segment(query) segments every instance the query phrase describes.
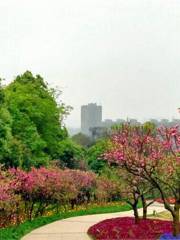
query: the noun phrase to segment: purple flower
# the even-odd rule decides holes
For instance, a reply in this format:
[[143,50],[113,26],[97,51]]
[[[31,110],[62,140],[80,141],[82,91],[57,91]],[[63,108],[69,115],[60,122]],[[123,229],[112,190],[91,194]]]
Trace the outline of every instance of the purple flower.
[[177,237],[174,236],[170,233],[166,233],[162,235],[159,240],[180,240],[180,235],[176,236]]

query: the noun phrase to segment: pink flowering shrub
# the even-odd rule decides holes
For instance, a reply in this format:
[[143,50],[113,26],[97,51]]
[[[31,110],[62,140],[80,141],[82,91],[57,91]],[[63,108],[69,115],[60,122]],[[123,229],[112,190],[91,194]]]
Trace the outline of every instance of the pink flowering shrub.
[[95,191],[95,196],[98,201],[102,202],[111,201],[115,198],[120,198],[120,189],[121,187],[117,181],[109,179],[108,178],[103,176],[99,176],[97,179],[96,183],[97,185]]
[[155,240],[159,239],[162,234],[167,233],[171,233],[172,231],[172,225],[170,221],[155,220],[151,219],[144,220],[140,220],[139,224],[135,224],[134,218],[130,217],[121,217],[123,218],[118,218],[108,219],[96,224],[89,228],[88,233],[90,235],[94,238],[92,239],[101,240],[106,240],[106,239],[110,240],[123,239],[130,240],[134,239],[139,240]]
[[[22,222],[27,219],[31,220],[36,217],[44,215],[50,206],[59,211],[59,209],[70,207],[74,208],[74,206],[94,200],[94,194],[98,184],[97,176],[93,172],[66,169],[64,170],[57,168],[46,168],[42,167],[38,169],[33,168],[28,172],[18,168],[16,169],[11,169],[4,171],[0,168],[0,227],[1,227]],[[108,200],[110,195],[110,189],[113,185],[108,183],[109,192],[107,197],[106,195],[106,200]],[[116,191],[112,188],[111,191]],[[109,183],[109,180],[106,181]]]
[[[26,172],[20,169],[13,169],[9,170],[12,178],[11,184],[11,188],[14,189],[15,193],[20,196],[24,203],[24,210],[26,215],[28,219],[32,219],[33,216],[43,215],[45,210],[48,205],[53,204],[66,204],[70,199],[75,197],[77,193],[77,189],[73,183],[73,179],[68,176],[65,172],[59,169],[47,169],[43,167],[39,169],[32,168],[31,172]],[[36,212],[34,210],[36,204]]]
[[96,185],[96,175],[92,172],[88,172],[77,170],[68,169],[64,170],[64,173],[71,178],[76,189],[76,195],[75,197],[70,199],[71,207],[74,208],[75,204],[77,207],[77,205],[90,202],[93,191]]
[[19,206],[20,200],[19,196],[15,194],[13,189],[11,187],[11,182],[9,178],[8,177],[7,172],[3,171],[0,171],[0,221],[0,227],[3,227],[7,225],[7,223],[12,224],[15,222],[19,222],[21,221],[19,217]]
[[66,176],[68,176],[73,180],[73,184],[74,184],[78,192],[82,192],[85,191],[90,190],[95,186],[96,182],[96,175],[92,172],[87,172],[79,170],[75,170],[67,169],[63,171]]
[[15,190],[16,194],[20,195],[23,200],[25,204],[25,211],[28,217],[28,219],[32,219],[35,204],[40,207],[36,208],[35,216],[42,215],[44,212],[46,207],[50,204],[64,205],[68,205],[72,200],[77,199],[80,195],[88,193],[90,194],[91,190],[95,185],[96,175],[90,172],[86,172],[78,170],[63,170],[56,168],[48,169],[43,167],[39,169],[32,168],[30,172],[26,172],[20,169],[11,169],[10,172],[12,179],[11,183],[11,187]]

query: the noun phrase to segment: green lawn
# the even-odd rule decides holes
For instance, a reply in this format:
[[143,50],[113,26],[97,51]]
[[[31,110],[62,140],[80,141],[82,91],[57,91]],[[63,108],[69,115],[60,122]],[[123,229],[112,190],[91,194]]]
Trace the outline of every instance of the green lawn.
[[52,216],[44,217],[37,218],[31,221],[27,221],[17,226],[7,228],[3,229],[0,229],[0,240],[16,240],[20,239],[25,235],[30,232],[34,229],[50,223],[59,220],[66,218],[78,216],[89,215],[93,214],[110,213],[116,212],[127,211],[131,209],[130,205],[125,204],[121,204],[115,203],[110,205],[104,206],[91,206],[86,209],[74,211],[71,211],[58,214]]
[[164,212],[157,213],[154,215],[149,215],[149,218],[158,219],[168,220],[172,220],[172,216],[171,216],[170,212],[166,211],[162,211]]

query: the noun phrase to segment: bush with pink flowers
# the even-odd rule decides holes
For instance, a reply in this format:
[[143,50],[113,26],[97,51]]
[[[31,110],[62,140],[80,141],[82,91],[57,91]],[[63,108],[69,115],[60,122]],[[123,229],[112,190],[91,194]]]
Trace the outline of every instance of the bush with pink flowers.
[[15,194],[14,190],[11,186],[11,181],[7,176],[7,172],[0,172],[0,227],[3,227],[7,225],[7,223],[11,224],[11,223],[20,221],[19,219],[20,217],[18,213],[20,200],[19,196]]
[[107,177],[103,176],[99,176],[96,181],[95,196],[97,200],[97,201],[104,202],[108,201],[112,201],[113,199],[120,198],[120,192],[121,187],[119,183],[119,182],[116,181],[112,179],[108,179]]
[[46,215],[50,207],[54,213],[63,209],[73,208],[78,205],[88,203],[95,200],[97,191],[100,187],[99,182],[103,187],[103,191],[109,193],[104,196],[104,200],[107,201],[111,199],[111,195],[116,191],[115,183],[112,184],[110,180],[103,178],[100,180],[93,172],[67,169],[63,170],[58,168],[46,168],[42,167],[38,169],[33,168],[28,172],[18,168],[14,169],[4,170],[0,169],[0,227],[20,223],[26,220],[26,219],[31,220],[39,216]]

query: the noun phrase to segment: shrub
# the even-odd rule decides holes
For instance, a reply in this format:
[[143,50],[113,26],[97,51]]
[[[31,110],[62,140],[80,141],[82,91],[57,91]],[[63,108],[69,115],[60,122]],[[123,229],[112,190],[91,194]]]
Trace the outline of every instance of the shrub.
[[31,220],[39,216],[45,215],[49,208],[50,208],[57,212],[59,211],[60,207],[66,209],[71,206],[73,209],[75,205],[89,202],[94,200],[94,193],[99,194],[99,199],[104,193],[103,200],[106,201],[110,200],[117,190],[117,185],[113,182],[107,179],[98,177],[92,172],[77,170],[66,169],[64,170],[57,168],[48,168],[42,167],[38,169],[34,168],[27,172],[18,168],[14,168],[4,171],[0,168],[0,218],[1,216],[0,228],[8,225],[17,224],[26,220]]

